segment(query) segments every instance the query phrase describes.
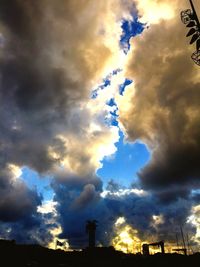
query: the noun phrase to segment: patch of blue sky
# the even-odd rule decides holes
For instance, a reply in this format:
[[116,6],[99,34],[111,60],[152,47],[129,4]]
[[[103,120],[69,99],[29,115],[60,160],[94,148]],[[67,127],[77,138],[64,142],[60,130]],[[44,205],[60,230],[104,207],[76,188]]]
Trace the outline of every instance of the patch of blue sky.
[[138,17],[133,16],[132,20],[123,20],[122,23],[121,27],[123,32],[122,33],[120,40],[120,45],[123,50],[126,55],[130,49],[130,41],[131,37],[133,37],[137,35],[142,33],[145,28],[146,24],[139,22]]
[[119,94],[123,96],[123,94],[125,90],[126,86],[130,85],[133,81],[130,79],[128,79],[126,78],[124,83],[119,86]]
[[35,189],[39,194],[43,196],[43,198],[45,201],[50,200],[52,200],[54,193],[50,185],[51,183],[52,178],[49,176],[42,177],[35,171],[27,167],[23,167],[22,169],[22,173],[21,178],[26,184],[30,189]]
[[115,112],[110,112],[110,116],[107,116],[105,119],[105,124],[109,126],[114,126],[118,127],[119,123],[118,122],[118,114],[117,116]]
[[114,98],[111,98],[107,103],[108,106],[112,107],[112,109],[109,113],[109,117],[108,115],[105,119],[105,123],[109,126],[118,126],[118,108]]
[[102,90],[111,85],[111,81],[113,76],[118,74],[118,73],[122,71],[121,69],[116,69],[114,70],[110,73],[103,79],[101,80],[103,81],[102,84],[101,84],[96,88],[93,90],[92,89],[91,97],[92,99],[96,99],[98,95],[98,93],[101,89]]
[[133,142],[135,143],[124,142],[124,135],[122,131],[120,131],[120,141],[116,144],[117,152],[113,156],[109,157],[105,157],[102,161],[102,167],[97,171],[97,175],[103,179],[104,189],[107,187],[108,183],[111,179],[119,184],[123,187],[130,188],[132,184],[138,184],[139,186],[138,179],[138,173],[141,169],[143,167],[150,161],[151,155],[146,145],[139,141]]
[[108,105],[111,107],[116,106],[116,103],[114,98],[112,98],[107,102],[107,106]]

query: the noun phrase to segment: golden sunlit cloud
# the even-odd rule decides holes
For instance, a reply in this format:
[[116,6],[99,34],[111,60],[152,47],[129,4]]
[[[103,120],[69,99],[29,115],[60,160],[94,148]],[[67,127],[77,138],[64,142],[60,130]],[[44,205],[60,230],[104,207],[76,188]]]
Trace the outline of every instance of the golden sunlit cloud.
[[160,20],[165,19],[163,20],[168,20],[172,19],[175,14],[175,7],[174,2],[176,1],[173,1],[173,6],[170,1],[165,1],[167,0],[162,1],[148,0],[137,0],[137,7],[140,13],[141,17],[140,21],[144,23],[152,24],[156,24],[160,22]]
[[10,164],[8,165],[8,169],[11,173],[12,177],[12,179],[16,180],[17,179],[22,175],[22,171],[20,167],[14,164]]

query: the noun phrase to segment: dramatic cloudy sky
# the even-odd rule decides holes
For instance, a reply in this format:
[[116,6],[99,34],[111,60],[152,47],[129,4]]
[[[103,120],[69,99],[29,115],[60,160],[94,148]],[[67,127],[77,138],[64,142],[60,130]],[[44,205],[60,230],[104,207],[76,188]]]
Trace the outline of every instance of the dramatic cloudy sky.
[[[200,243],[200,68],[192,61],[191,54],[196,50],[195,45],[188,46],[190,39],[185,37],[188,30],[180,19],[180,11],[190,8],[189,1],[185,0],[58,0],[15,0],[11,1],[1,0],[0,5],[0,238],[14,239],[19,243],[36,243],[52,247],[56,239],[67,242],[71,248],[81,248],[87,246],[87,236],[85,230],[85,221],[94,219],[98,220],[97,235],[97,245],[113,245],[118,249],[138,252],[142,243],[165,240],[169,247],[176,246],[176,235],[180,240],[180,226],[184,229],[185,237],[196,251]],[[196,8],[199,14],[200,2],[195,0]]]

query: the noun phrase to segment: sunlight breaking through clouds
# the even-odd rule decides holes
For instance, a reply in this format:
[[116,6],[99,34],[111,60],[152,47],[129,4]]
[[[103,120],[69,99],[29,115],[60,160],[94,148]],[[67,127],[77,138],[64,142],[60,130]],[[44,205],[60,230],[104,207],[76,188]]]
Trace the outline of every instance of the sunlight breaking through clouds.
[[[91,1],[61,0],[59,5],[55,0],[28,1],[15,0],[0,2],[0,74],[1,80],[0,99],[0,191],[2,199],[0,203],[0,235],[21,242],[37,242],[55,248],[56,239],[73,247],[74,238],[80,237],[79,246],[86,246],[85,234],[82,230],[85,222],[91,216],[103,222],[97,237],[107,245],[112,243],[115,248],[127,252],[140,252],[141,240],[150,240],[151,230],[156,237],[165,235],[170,245],[175,239],[167,234],[173,225],[188,224],[188,231],[192,235],[193,245],[199,244],[199,193],[191,197],[191,191],[199,189],[200,185],[199,157],[200,153],[199,110],[199,70],[188,57],[191,49],[186,43],[184,30],[180,21],[180,7],[188,7],[188,2],[180,0],[113,0]],[[116,157],[118,152],[122,154],[118,161],[114,161],[109,174],[99,175],[108,161]],[[117,173],[113,182],[112,170],[123,167],[123,172]],[[127,179],[126,187],[120,184],[120,179]],[[141,149],[136,145],[141,143],[148,149]],[[128,150],[120,149],[130,143]],[[124,151],[130,151],[129,155],[123,155]],[[72,235],[71,244],[68,238]]]

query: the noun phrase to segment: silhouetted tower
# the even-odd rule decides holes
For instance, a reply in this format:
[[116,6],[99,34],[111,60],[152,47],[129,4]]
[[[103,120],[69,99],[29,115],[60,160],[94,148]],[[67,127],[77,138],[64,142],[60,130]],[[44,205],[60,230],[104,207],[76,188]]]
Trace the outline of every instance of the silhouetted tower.
[[88,233],[89,237],[89,248],[94,248],[95,246],[96,237],[95,232],[96,234],[97,221],[95,220],[91,220],[93,221],[88,220],[86,224],[86,232]]

